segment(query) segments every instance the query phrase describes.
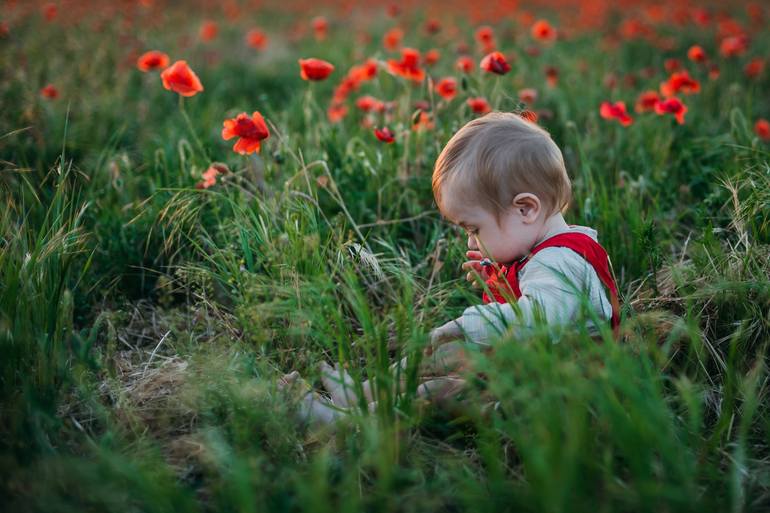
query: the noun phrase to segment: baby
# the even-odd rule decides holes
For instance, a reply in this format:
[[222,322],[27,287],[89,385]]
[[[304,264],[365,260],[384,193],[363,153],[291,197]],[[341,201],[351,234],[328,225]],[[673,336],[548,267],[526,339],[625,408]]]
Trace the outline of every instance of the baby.
[[[545,130],[513,113],[493,112],[466,123],[448,142],[436,161],[432,182],[435,200],[442,215],[468,232],[468,260],[461,266],[468,271],[466,279],[484,287],[483,304],[466,308],[461,316],[431,331],[430,340],[419,367],[419,373],[424,379],[417,391],[418,397],[441,401],[461,391],[464,381],[458,374],[469,368],[469,354],[461,341],[466,340],[487,351],[492,351],[496,337],[513,329],[521,335],[541,317],[550,325],[564,325],[577,319],[583,305],[589,304],[598,319],[610,322],[614,335],[618,336],[620,313],[617,290],[608,254],[597,241],[597,232],[592,228],[567,224],[562,215],[571,198],[571,186],[561,152]],[[337,406],[346,408],[359,403],[359,397],[353,392],[352,379],[341,367],[333,368],[324,362],[321,367],[323,383],[332,397],[331,403],[309,390],[303,398],[303,410],[306,415],[322,422],[333,422],[341,413]],[[371,410],[375,405],[371,382],[364,381],[361,389]],[[405,376],[406,358],[392,366],[395,375]],[[295,372],[284,377],[284,383],[302,381]],[[597,334],[598,327],[590,319],[585,324],[590,333]]]

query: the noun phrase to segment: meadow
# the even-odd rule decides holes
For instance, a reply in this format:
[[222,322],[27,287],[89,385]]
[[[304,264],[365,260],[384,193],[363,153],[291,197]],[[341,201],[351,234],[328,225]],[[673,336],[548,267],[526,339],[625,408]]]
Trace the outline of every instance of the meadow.
[[[541,1],[474,2],[137,1],[5,0],[0,5],[0,499],[3,511],[540,511],[767,511],[770,506],[770,418],[767,356],[770,334],[770,7],[763,2]],[[598,342],[578,324],[556,336],[545,324],[525,339],[512,332],[498,340],[494,357],[475,357],[483,376],[469,385],[463,409],[422,408],[416,402],[414,369],[431,331],[481,299],[463,276],[467,235],[438,214],[430,178],[439,151],[461,125],[491,110],[517,113],[547,129],[563,152],[574,190],[566,221],[595,228],[612,259],[622,303],[621,341],[607,328]],[[343,363],[358,382],[374,379],[379,403],[375,412],[358,409],[331,430],[297,420],[297,404],[278,390],[278,377],[296,368],[317,389],[320,361]],[[407,388],[394,392],[388,365],[405,354],[412,357]],[[481,408],[481,393],[496,397],[494,408]]]

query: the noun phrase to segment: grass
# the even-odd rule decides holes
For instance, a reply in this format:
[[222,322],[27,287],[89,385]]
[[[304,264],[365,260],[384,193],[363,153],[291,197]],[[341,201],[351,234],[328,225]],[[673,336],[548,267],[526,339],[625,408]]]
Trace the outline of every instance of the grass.
[[[749,52],[736,58],[719,57],[715,25],[655,23],[655,31],[675,42],[665,51],[641,37],[604,49],[601,34],[558,17],[569,37],[533,55],[525,50],[534,42],[511,14],[494,25],[500,47],[518,53],[513,72],[500,78],[474,72],[462,80],[458,97],[447,103],[423,84],[411,85],[383,71],[350,96],[348,117],[336,124],[326,119],[327,102],[349,67],[370,56],[383,60],[397,56],[382,49],[379,38],[391,25],[402,24],[409,46],[441,49],[443,59],[427,72],[433,79],[458,74],[451,50],[463,38],[473,47],[474,23],[454,6],[445,8],[444,26],[456,25],[463,37],[422,32],[423,10],[408,10],[398,19],[351,16],[351,27],[371,32],[371,42],[359,43],[336,9],[325,11],[332,23],[328,39],[291,38],[293,22],[309,23],[311,10],[297,2],[232,19],[199,6],[61,6],[56,19],[46,23],[35,2],[0,7],[10,33],[0,40],[0,71],[0,195],[0,496],[8,511],[425,511],[762,511],[770,504],[770,461],[766,358],[770,333],[770,166],[767,146],[753,131],[754,121],[770,113],[767,72],[748,80],[742,66],[767,48],[768,39],[743,8],[730,13],[752,34]],[[540,325],[525,339],[511,335],[500,341],[494,356],[474,355],[485,378],[473,381],[461,411],[423,410],[415,403],[416,365],[430,329],[453,319],[479,297],[459,278],[466,244],[462,232],[439,217],[430,188],[431,168],[442,146],[472,116],[464,98],[483,94],[499,111],[521,108],[515,93],[522,86],[540,91],[534,109],[563,152],[574,187],[567,222],[595,227],[612,258],[623,301],[623,344],[595,341],[579,326],[559,332]],[[345,363],[358,384],[372,378],[380,405],[372,415],[357,410],[334,431],[317,430],[296,420],[296,406],[275,389],[278,376],[295,368],[316,385],[320,360]],[[668,117],[635,113],[630,128],[598,117],[602,100],[633,100],[665,79],[664,59],[677,57],[701,83],[700,93],[682,97],[689,109],[683,126]],[[136,54],[156,47],[190,63],[206,88],[183,102],[134,66]],[[240,156],[220,136],[222,120],[258,109],[272,131],[258,155]],[[362,93],[397,102],[390,125],[398,137],[392,146],[377,141],[352,102]],[[327,81],[309,84],[299,79],[297,57],[329,59],[337,68]],[[700,43],[721,67],[718,80],[686,58],[686,49]],[[241,37],[261,19],[271,41],[264,53],[246,47]],[[404,355],[411,356],[406,390],[394,391],[388,365]],[[436,128],[411,131],[415,100],[429,101]],[[208,190],[194,187],[213,160],[232,170]],[[197,24],[207,16],[220,21],[220,34],[210,43],[197,41]],[[608,73],[636,75],[636,84],[608,89],[603,83]],[[619,20],[646,16],[633,9],[604,20],[611,33]],[[550,89],[542,71],[547,64],[559,67],[559,84]],[[48,82],[56,84],[61,97],[48,101],[37,93]]]

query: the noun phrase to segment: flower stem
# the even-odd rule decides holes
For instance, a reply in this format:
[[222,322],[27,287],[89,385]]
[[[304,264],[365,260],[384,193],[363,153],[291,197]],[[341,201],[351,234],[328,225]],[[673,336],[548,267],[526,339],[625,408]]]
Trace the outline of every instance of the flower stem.
[[206,161],[210,161],[211,159],[208,153],[200,140],[197,135],[194,129],[190,119],[186,111],[184,103],[184,97],[180,95],[179,98],[179,107],[185,121],[195,143],[202,154]]

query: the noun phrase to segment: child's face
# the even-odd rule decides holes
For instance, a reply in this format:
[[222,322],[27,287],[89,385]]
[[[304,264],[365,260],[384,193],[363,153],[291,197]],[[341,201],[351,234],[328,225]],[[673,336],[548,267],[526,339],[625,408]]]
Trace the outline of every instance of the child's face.
[[[501,215],[499,225],[492,213],[481,207],[464,203],[461,194],[454,194],[448,189],[443,199],[442,212],[447,219],[465,229],[468,234],[468,249],[480,251],[485,257],[501,263],[510,263],[528,254],[539,238],[544,222],[544,217],[538,203],[537,207],[516,202]],[[530,193],[526,197],[534,197]]]

